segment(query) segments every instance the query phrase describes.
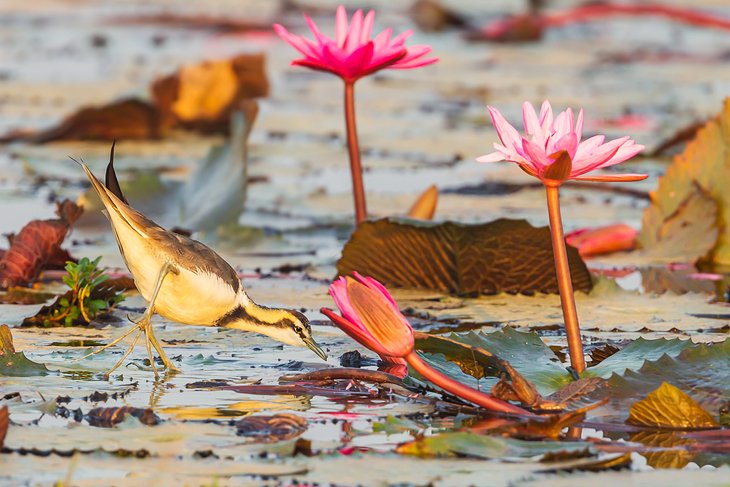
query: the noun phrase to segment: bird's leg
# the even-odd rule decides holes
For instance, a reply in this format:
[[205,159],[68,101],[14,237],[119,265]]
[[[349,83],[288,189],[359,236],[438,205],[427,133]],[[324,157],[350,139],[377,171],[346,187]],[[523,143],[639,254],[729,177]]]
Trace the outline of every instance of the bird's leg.
[[142,330],[137,327],[132,327],[131,331],[137,330],[137,334],[134,338],[130,346],[118,362],[110,369],[104,374],[106,377],[110,376],[112,372],[122,365],[122,364],[132,351],[136,345],[139,339]]
[[154,312],[154,306],[155,302],[163,283],[164,279],[169,272],[177,273],[178,271],[171,264],[166,262],[162,267],[159,274],[147,309],[142,317],[137,323],[140,329],[145,333],[146,341],[146,346],[151,366],[156,378],[158,378],[158,373],[154,363],[154,358],[151,349],[151,344],[154,344],[155,348],[158,352],[165,366],[170,370],[177,370],[166,355],[153,333],[151,325],[151,319]]

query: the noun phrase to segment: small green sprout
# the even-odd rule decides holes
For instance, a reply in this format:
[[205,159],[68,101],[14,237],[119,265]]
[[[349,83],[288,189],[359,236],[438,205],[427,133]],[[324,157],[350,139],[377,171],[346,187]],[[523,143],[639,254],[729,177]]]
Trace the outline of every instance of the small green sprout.
[[91,260],[83,258],[77,263],[68,261],[65,267],[67,275],[63,277],[63,282],[71,289],[59,298],[44,321],[45,326],[53,326],[61,323],[65,326],[73,326],[79,324],[87,324],[97,317],[108,312],[125,298],[124,294],[118,291],[112,286],[103,285],[110,277],[97,267],[101,257]]

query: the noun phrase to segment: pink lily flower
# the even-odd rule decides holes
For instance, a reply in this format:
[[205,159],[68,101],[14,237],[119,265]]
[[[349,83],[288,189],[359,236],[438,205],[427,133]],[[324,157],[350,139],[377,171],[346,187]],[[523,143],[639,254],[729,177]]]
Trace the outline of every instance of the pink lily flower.
[[378,354],[386,361],[404,366],[408,364],[421,375],[448,392],[493,411],[522,415],[532,415],[528,411],[466,386],[437,371],[424,362],[414,350],[415,342],[412,328],[400,311],[396,302],[384,286],[375,279],[354,273],[354,277],[341,277],[330,286],[329,292],[343,316],[339,316],[327,308],[322,308],[322,312],[347,334],[360,343]]
[[341,5],[337,8],[334,39],[322,33],[308,15],[303,15],[314,37],[314,40],[292,34],[279,24],[274,24],[274,28],[278,35],[301,53],[305,57],[293,61],[292,64],[329,72],[337,75],[347,82],[353,82],[360,78],[385,68],[398,69],[411,69],[435,63],[437,58],[422,58],[432,51],[430,46],[422,45],[406,47],[405,42],[412,34],[411,29],[391,39],[392,29],[388,28],[371,40],[371,35],[374,22],[375,11],[370,11],[364,15],[362,10],[356,10],[349,25],[345,6]]
[[[549,101],[543,101],[539,116],[530,102],[523,103],[524,136],[508,123],[497,109],[491,106],[488,108],[501,143],[494,143],[495,152],[476,158],[480,162],[508,161],[517,163],[525,172],[544,181],[561,182],[569,179],[608,182],[638,181],[647,178],[646,174],[587,175],[589,172],[614,165],[628,160],[643,150],[644,146],[637,144],[627,136],[606,143],[604,135],[598,135],[581,142],[584,120],[582,108],[575,120],[570,107],[553,118],[553,111]],[[564,153],[568,156],[563,162],[569,163],[566,171],[552,166]]]

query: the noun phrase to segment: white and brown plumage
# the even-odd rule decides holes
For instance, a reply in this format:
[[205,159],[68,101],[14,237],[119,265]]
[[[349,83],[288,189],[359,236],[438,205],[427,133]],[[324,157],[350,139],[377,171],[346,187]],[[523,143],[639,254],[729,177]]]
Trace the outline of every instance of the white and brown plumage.
[[102,184],[84,163],[80,163],[104,206],[123,258],[142,297],[150,303],[140,321],[126,333],[93,354],[114,345],[137,330],[132,345],[107,375],[121,365],[137,343],[141,333],[145,334],[148,353],[154,370],[151,347],[155,348],[167,369],[175,370],[153,333],[150,324],[152,315],[156,313],[170,320],[184,324],[233,328],[262,333],[286,344],[308,347],[324,360],[326,355],[313,339],[309,322],[303,314],[294,310],[271,308],[258,305],[248,297],[234,269],[220,256],[202,243],[162,228],[128,205],[119,187],[113,166],[113,146],[112,156],[107,168],[106,184]]

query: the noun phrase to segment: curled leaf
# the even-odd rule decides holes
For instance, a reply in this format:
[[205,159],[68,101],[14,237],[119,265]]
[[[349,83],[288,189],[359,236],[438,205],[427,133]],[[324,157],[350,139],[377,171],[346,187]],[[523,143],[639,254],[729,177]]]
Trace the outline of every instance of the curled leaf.
[[6,288],[17,285],[28,285],[33,283],[45,266],[60,250],[60,246],[63,242],[71,226],[79,217],[84,210],[68,199],[57,205],[56,213],[59,218],[44,220],[34,220],[30,222],[12,239],[11,246],[4,254],[0,260],[0,288]]
[[679,429],[715,428],[720,426],[713,417],[685,393],[678,388],[664,381],[659,388],[648,394],[645,398],[631,406],[627,422],[639,425],[664,428]]
[[434,185],[432,185],[422,193],[414,203],[408,212],[408,217],[410,218],[424,220],[432,220],[437,206],[439,195],[438,188]]

